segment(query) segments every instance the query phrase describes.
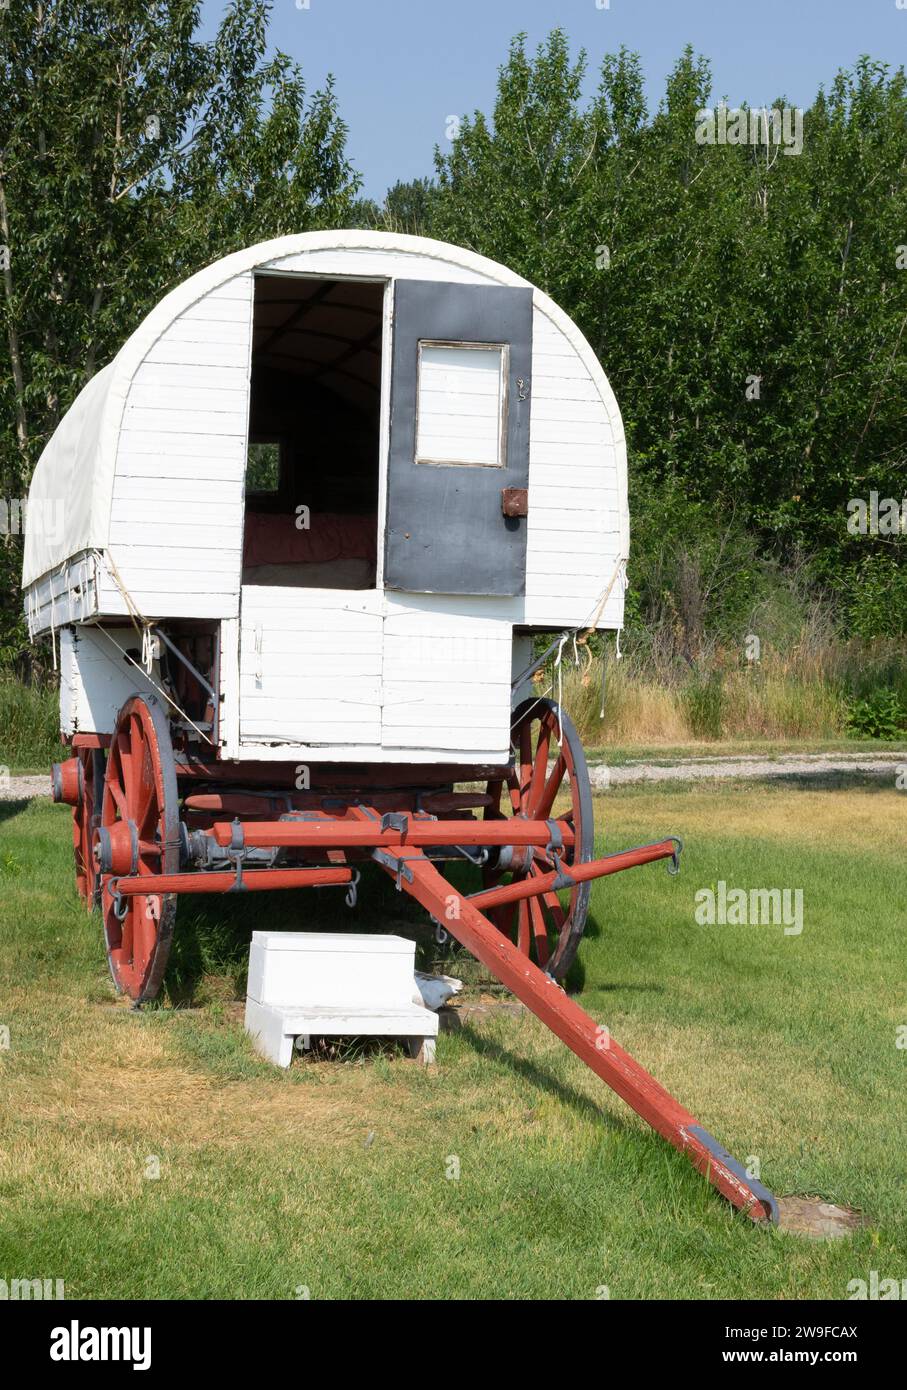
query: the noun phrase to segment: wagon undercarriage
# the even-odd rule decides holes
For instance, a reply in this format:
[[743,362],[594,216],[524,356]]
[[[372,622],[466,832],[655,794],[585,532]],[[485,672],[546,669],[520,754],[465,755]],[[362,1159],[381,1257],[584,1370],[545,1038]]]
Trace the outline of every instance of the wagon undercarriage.
[[[176,759],[163,710],[155,702],[134,696],[122,709],[104,767],[99,749],[82,748],[54,774],[57,798],[73,803],[77,874],[89,906],[100,900],[111,969],[117,986],[138,1003],[157,995],[166,969],[179,894],[245,892],[301,887],[340,887],[353,907],[362,863],[375,862],[447,932],[471,953],[667,1141],[684,1153],[723,1195],[755,1220],[775,1220],[776,1200],[560,986],[581,941],[592,880],[663,858],[676,872],[681,846],[675,837],[594,859],[591,791],[582,750],[572,725],[551,700],[529,700],[514,714],[513,759],[508,767],[383,768],[363,771],[323,768],[312,773],[317,785],[286,791],[274,767],[241,770],[241,786],[229,766]],[[466,893],[446,876],[448,866],[466,860],[481,870],[482,887]]]

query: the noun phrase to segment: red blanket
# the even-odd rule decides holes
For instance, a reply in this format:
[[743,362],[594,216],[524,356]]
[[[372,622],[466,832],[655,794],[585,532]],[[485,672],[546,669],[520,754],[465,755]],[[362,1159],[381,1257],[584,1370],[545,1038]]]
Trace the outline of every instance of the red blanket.
[[288,515],[250,512],[246,514],[242,563],[247,567],[271,564],[302,563],[321,563],[342,558],[359,558],[375,562],[377,543],[377,519],[375,515],[360,516],[326,513],[310,515],[308,529],[297,529],[295,515]]

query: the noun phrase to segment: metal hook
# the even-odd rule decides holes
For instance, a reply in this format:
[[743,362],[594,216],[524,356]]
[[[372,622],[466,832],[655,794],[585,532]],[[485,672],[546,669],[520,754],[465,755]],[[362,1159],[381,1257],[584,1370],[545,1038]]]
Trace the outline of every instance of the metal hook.
[[356,907],[357,903],[357,887],[361,876],[359,870],[353,870],[353,875],[348,888],[345,898],[346,906],[352,909]]
[[129,901],[118,891],[118,878],[111,878],[108,884],[108,891],[112,900],[112,909],[116,920],[120,922],[124,921],[129,909]]

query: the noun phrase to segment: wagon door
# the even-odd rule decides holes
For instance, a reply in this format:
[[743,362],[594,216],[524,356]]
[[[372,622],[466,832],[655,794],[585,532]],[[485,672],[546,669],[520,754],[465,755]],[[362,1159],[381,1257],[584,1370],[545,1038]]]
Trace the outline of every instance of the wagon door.
[[398,279],[395,289],[384,583],[387,588],[408,592],[513,596],[523,594],[525,585],[532,307],[532,289]]

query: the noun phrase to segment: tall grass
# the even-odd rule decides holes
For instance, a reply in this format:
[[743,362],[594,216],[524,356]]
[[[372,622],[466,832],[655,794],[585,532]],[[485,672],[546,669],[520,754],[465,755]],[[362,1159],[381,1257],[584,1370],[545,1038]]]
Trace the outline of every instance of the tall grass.
[[0,765],[20,769],[43,769],[60,756],[59,709],[59,694],[57,689],[48,685],[24,684],[13,676],[0,673]]
[[[907,711],[907,662],[902,644],[880,640],[815,643],[804,638],[783,651],[763,650],[758,660],[747,661],[741,649],[714,646],[693,662],[655,663],[648,652],[632,649],[618,662],[610,645],[591,666],[568,667],[561,679],[562,698],[588,745],[667,745],[720,740],[827,740],[848,737],[848,713],[855,699],[870,698],[880,691],[892,691]],[[551,671],[539,683],[557,689]]]
[[726,538],[696,539],[676,537],[642,555],[637,588],[628,594],[628,626],[623,638],[624,657],[618,663],[612,639],[593,634],[577,668],[539,673],[539,687],[558,688],[587,744],[666,745],[714,740],[829,740],[849,736],[854,703],[867,700],[901,712],[907,738],[907,652],[902,638],[856,638],[849,636],[846,616],[835,598],[816,581],[807,562],[795,559],[786,569],[758,558],[746,538],[727,546]]

